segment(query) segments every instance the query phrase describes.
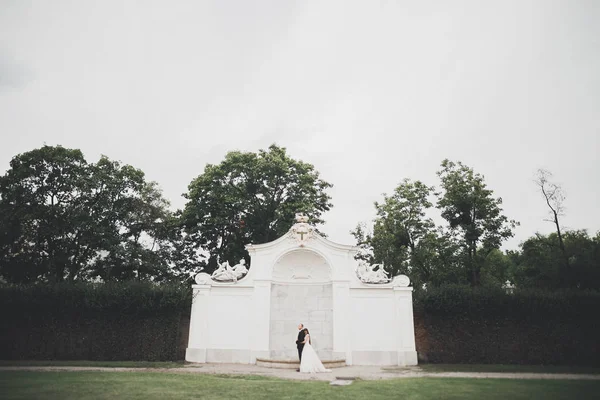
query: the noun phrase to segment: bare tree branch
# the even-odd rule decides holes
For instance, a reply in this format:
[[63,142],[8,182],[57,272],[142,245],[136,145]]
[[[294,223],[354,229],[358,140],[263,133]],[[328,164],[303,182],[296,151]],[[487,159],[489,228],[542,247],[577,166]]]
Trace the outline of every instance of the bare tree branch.
[[543,169],[538,169],[535,181],[536,184],[540,189],[549,208],[552,219],[544,221],[552,222],[555,225],[560,248],[564,259],[564,266],[568,269],[570,265],[569,259],[565,248],[560,224],[559,217],[564,215],[564,208],[563,204],[565,197],[562,187],[550,181],[552,177],[552,173]]

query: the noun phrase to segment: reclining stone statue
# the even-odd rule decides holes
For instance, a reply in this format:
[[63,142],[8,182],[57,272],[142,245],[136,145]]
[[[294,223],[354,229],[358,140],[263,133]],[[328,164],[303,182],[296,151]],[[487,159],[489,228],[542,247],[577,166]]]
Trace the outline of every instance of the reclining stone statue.
[[248,270],[245,265],[245,261],[243,258],[238,264],[233,267],[231,267],[228,261],[226,261],[220,264],[217,270],[215,270],[211,276],[212,279],[216,281],[228,282],[231,281],[236,282],[247,274]]
[[361,262],[357,269],[357,274],[359,279],[364,283],[371,283],[375,284],[386,283],[390,282],[389,274],[384,268],[383,264],[374,264],[372,265]]

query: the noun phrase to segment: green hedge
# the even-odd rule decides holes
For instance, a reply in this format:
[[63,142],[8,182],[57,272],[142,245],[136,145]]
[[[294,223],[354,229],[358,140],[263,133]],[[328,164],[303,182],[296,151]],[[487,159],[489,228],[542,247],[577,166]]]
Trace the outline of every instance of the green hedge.
[[3,323],[0,329],[0,359],[47,359],[66,360],[75,359],[98,360],[137,360],[160,361],[183,359],[182,342],[188,334],[184,330],[191,306],[191,289],[175,286],[159,286],[142,283],[121,283],[117,284],[64,284],[48,286],[39,285],[29,286],[0,286],[0,317]]
[[428,290],[415,296],[415,322],[417,334],[417,350],[422,358],[430,362],[443,363],[551,364],[562,365],[600,365],[600,293],[591,291],[573,291],[547,292],[527,290],[508,294],[498,289],[480,288],[475,289],[462,286],[447,286]]
[[[48,286],[0,286],[0,359],[111,360],[136,360],[163,361],[183,359],[186,345],[192,292],[189,287],[161,286],[139,283],[117,284],[67,284]],[[496,289],[447,286],[415,293],[415,323],[417,350],[422,358],[430,362],[447,363],[555,364],[560,365],[600,365],[600,292],[568,291],[559,292],[517,291],[512,295]]]

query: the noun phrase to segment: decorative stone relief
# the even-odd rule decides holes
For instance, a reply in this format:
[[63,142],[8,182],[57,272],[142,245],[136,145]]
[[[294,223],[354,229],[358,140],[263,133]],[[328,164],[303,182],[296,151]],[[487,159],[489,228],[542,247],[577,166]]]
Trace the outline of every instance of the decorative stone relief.
[[195,282],[199,285],[210,285],[211,283],[211,277],[208,273],[200,272],[202,273],[198,273],[195,277]]
[[390,282],[389,273],[384,270],[383,264],[376,264],[372,265],[360,262],[358,266],[356,271],[357,275],[361,282],[365,283],[376,284],[382,284]]
[[315,235],[314,228],[308,223],[309,219],[306,215],[297,212],[296,217],[296,223],[290,229],[288,233],[288,239],[294,240],[298,243],[300,247],[304,247],[307,241],[308,241]]
[[236,282],[247,274],[248,270],[245,265],[245,260],[241,259],[239,263],[233,267],[231,267],[228,261],[226,261],[220,265],[218,269],[214,271],[211,277],[214,280],[220,282]]
[[392,282],[394,287],[408,287],[410,283],[410,279],[405,275],[398,275],[393,278]]

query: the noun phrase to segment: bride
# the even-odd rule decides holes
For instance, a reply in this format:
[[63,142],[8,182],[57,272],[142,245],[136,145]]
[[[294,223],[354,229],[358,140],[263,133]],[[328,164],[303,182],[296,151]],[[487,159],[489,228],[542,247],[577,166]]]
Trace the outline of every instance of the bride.
[[300,372],[303,373],[331,372],[331,370],[325,368],[319,358],[311,344],[310,334],[306,327],[304,330],[305,335],[304,346],[302,353],[300,368]]

